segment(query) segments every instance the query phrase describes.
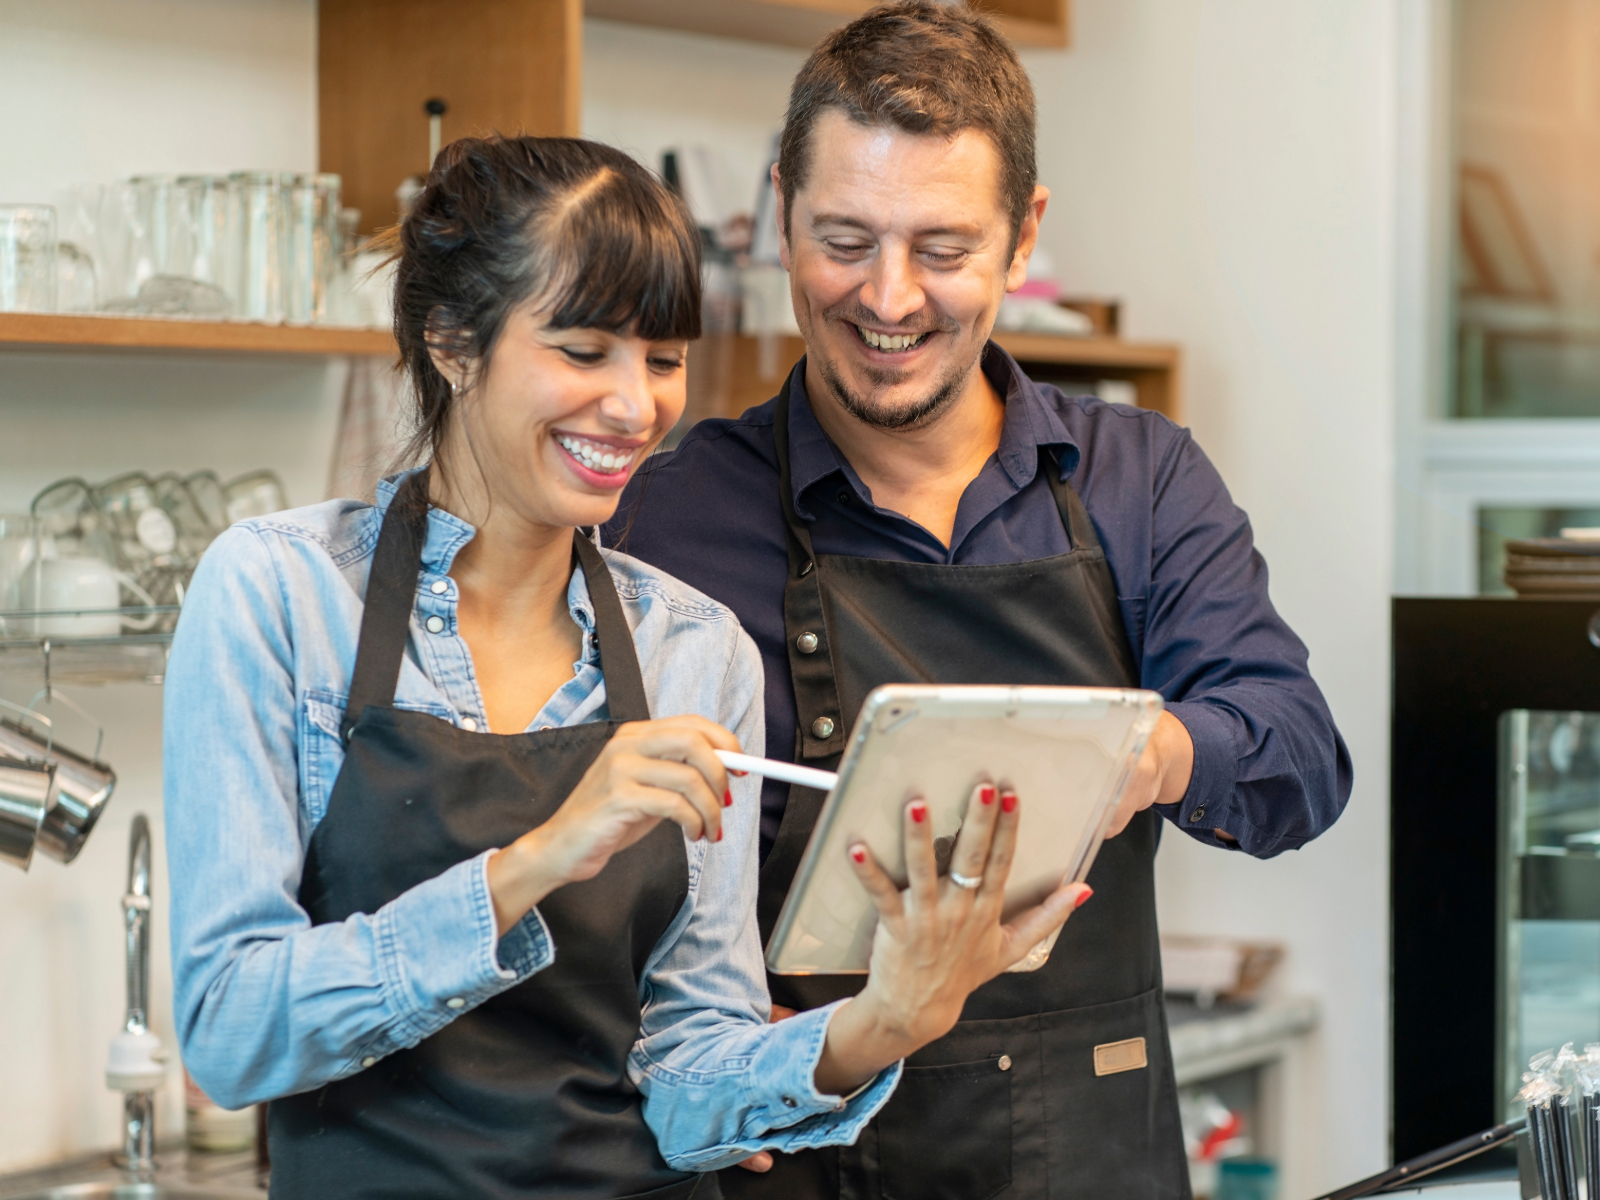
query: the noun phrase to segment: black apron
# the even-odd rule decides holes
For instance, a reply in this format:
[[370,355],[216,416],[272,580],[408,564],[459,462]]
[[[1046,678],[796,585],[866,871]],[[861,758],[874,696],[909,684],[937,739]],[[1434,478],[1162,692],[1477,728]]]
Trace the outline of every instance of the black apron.
[[[1188,1200],[1190,1195],[1163,1004],[1153,876],[1159,817],[1148,809],[1101,849],[1089,878],[1094,898],[1068,922],[1045,968],[1001,976],[973,992],[954,1031],[910,1057],[896,1093],[853,1147],[776,1156],[774,1171],[762,1176],[736,1168],[721,1173],[725,1196],[786,1200],[980,1200],[999,1195],[1028,1200]],[[1040,457],[1071,539],[1071,552],[1039,560],[990,566],[913,563],[813,553],[808,529],[795,513],[790,479],[787,389],[777,404],[774,429],[789,552],[784,621],[798,714],[798,761],[833,769],[867,693],[882,683],[1139,686],[1106,557],[1081,502],[1048,454]],[[795,786],[760,878],[759,916],[763,939],[769,937],[819,813],[823,794]],[[806,1010],[860,990],[864,976],[768,976],[774,1002]]]
[[[557,952],[553,965],[463,1014],[412,1049],[396,1052],[353,1076],[270,1104],[271,1195],[296,1200],[484,1198],[716,1197],[715,1181],[669,1169],[641,1115],[641,1097],[626,1075],[625,1061],[640,1032],[639,980],[646,960],[687,896],[687,861],[680,829],[667,821],[618,855],[592,880],[564,885],[539,903]],[[584,571],[595,612],[611,721],[511,735],[469,732],[438,718],[392,706],[414,605],[428,510],[425,470],[406,480],[385,516],[370,576],[344,726],[348,753],[308,850],[298,898],[315,925],[373,912],[412,887],[492,848],[507,846],[557,810],[622,722],[650,718],[633,641],[607,568],[593,544],[575,533],[574,558]]]

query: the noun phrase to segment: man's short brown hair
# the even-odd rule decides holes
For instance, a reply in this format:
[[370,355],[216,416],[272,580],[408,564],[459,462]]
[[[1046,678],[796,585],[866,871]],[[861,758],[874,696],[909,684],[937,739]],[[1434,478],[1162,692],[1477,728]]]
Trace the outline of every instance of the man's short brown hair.
[[785,235],[795,194],[804,184],[810,165],[810,138],[819,115],[836,108],[861,126],[890,126],[912,133],[951,137],[968,128],[979,129],[991,137],[1001,160],[1000,193],[1015,236],[1027,211],[1037,179],[1035,151],[1035,100],[1030,80],[1011,46],[989,22],[961,8],[920,0],[902,0],[874,8],[826,37],[813,51],[794,80],[779,149],[779,170],[785,205]]

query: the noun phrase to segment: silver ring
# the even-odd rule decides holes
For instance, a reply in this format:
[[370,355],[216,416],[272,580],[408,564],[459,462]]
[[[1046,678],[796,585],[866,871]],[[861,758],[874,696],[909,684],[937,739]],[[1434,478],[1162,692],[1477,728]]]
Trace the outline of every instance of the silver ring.
[[952,869],[947,877],[957,886],[969,890],[976,889],[982,884],[982,877],[970,877],[962,874]]

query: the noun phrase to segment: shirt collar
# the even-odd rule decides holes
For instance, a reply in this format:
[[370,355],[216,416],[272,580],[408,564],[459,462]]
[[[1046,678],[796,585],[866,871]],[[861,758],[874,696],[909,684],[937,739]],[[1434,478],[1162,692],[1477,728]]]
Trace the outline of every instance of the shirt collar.
[[[1026,487],[1036,475],[1040,448],[1055,450],[1063,481],[1076,470],[1081,451],[1053,406],[1006,351],[989,341],[981,358],[981,370],[1005,400],[1005,415],[996,458],[1015,488]],[[808,489],[835,474],[843,474],[864,502],[871,498],[855,471],[818,423],[804,384],[806,360],[803,356],[789,377],[789,435],[791,482],[795,512],[804,519],[813,519],[802,500]]]
[[[438,506],[429,505],[428,526],[422,553],[422,567],[425,572],[440,576],[447,575],[455,557],[476,535],[476,527]],[[594,643],[595,618],[587,582],[582,570],[574,568],[567,595],[569,611],[584,634],[582,662],[597,661],[598,651]],[[380,480],[376,486],[374,519],[379,527],[401,485],[420,467],[393,474]]]

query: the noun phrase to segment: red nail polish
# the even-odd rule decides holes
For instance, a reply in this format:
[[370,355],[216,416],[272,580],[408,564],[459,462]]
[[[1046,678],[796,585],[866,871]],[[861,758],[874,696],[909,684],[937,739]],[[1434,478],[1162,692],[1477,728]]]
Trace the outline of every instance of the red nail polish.
[[979,796],[980,800],[983,805],[992,805],[996,798],[997,792],[995,786],[991,784],[983,784],[979,790]]
[[1008,792],[1001,796],[1001,803],[1002,811],[1009,814],[1015,810],[1018,802],[1018,798],[1015,793]]
[[731,807],[733,801],[731,795],[731,789],[729,790],[725,790],[724,801],[724,807]]
[[851,849],[850,853],[853,860],[859,864],[863,864],[866,860],[866,852],[863,847],[857,846]]
[[719,830],[715,840],[719,843],[723,838],[723,832],[719,827]]
[[927,813],[926,805],[920,801],[912,804],[910,808],[910,814],[914,823],[921,823],[926,819]]
[[1075,909],[1080,907],[1091,898],[1094,893],[1091,887],[1079,895],[1074,905]]

